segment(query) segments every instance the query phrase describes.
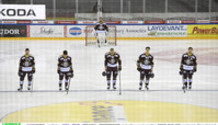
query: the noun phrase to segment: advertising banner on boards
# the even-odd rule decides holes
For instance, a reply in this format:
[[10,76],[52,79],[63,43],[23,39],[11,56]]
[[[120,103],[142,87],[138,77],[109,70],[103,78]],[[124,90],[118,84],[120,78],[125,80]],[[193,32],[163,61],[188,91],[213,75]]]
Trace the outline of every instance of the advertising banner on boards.
[[187,25],[147,25],[147,37],[187,37]]
[[84,25],[85,26],[79,25],[68,25],[67,28],[67,37],[85,37],[85,30],[86,26]]
[[58,25],[59,26],[49,25],[31,25],[30,28],[30,37],[65,37],[65,33],[64,26]]
[[188,29],[187,31],[188,33],[188,37],[206,37],[210,38],[211,36],[211,38],[216,37],[218,37],[218,25],[212,24],[210,25],[188,25]]
[[0,28],[0,37],[26,37],[27,35],[27,30],[25,25],[1,25]]
[[147,26],[145,25],[120,25],[118,26],[117,27],[117,37],[146,37],[147,35]]
[[0,20],[45,20],[46,18],[46,9],[45,5],[23,5],[13,4],[15,5],[11,4],[1,4],[0,7]]

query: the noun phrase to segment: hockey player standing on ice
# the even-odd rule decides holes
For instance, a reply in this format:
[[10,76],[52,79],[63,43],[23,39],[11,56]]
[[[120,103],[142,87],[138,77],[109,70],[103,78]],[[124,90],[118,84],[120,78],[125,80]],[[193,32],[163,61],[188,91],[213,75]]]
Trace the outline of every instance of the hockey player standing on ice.
[[62,88],[62,81],[65,76],[65,90],[66,90],[70,89],[68,87],[69,78],[72,78],[73,76],[73,71],[71,58],[72,57],[68,56],[68,53],[65,49],[63,52],[63,55],[58,58],[58,67],[57,71],[59,75],[59,89],[61,92]]
[[32,83],[33,75],[35,72],[35,62],[34,57],[30,55],[30,51],[27,47],[25,50],[25,55],[20,58],[19,67],[18,76],[19,74],[20,80],[20,88],[18,88],[18,91],[22,91],[23,87],[24,81],[25,76],[27,75],[28,79],[28,88],[26,89],[30,90],[31,88]]
[[94,27],[95,31],[95,34],[97,38],[98,47],[100,47],[102,42],[103,43],[105,44],[103,45],[107,45],[107,40],[106,36],[108,31],[109,31],[108,27],[105,22],[104,23],[102,17],[101,19],[100,17],[99,22],[96,23]]
[[188,52],[184,54],[183,54],[181,62],[180,71],[181,69],[180,74],[183,75],[183,80],[184,84],[183,85],[183,89],[187,89],[188,84],[189,82],[189,89],[193,88],[192,87],[192,79],[193,73],[197,71],[197,60],[196,56],[193,53],[193,49],[194,48],[190,47],[188,48]]
[[153,56],[149,53],[150,49],[150,47],[146,47],[146,52],[140,55],[138,60],[137,61],[137,69],[140,73],[140,77],[139,90],[141,90],[142,89],[144,77],[146,77],[146,80],[145,87],[148,91],[149,87],[148,89],[149,81],[149,79],[154,77],[153,70],[153,64],[154,66],[153,60]]
[[105,54],[105,64],[104,62],[105,68],[107,81],[107,85],[108,85],[107,89],[110,89],[111,79],[111,74],[113,77],[113,89],[116,89],[116,80],[118,73],[119,70],[120,72],[122,68],[121,65],[120,55],[116,52],[115,52],[113,48],[111,48],[110,51]]

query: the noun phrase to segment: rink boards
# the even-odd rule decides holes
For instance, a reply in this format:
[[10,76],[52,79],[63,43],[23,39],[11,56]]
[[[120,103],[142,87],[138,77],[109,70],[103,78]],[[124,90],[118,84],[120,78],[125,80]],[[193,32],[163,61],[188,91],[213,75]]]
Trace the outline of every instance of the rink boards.
[[[216,24],[165,24],[151,25],[141,24],[133,25],[125,24],[121,24],[119,25],[115,25],[117,30],[116,32],[117,40],[135,40],[158,39],[194,39],[218,39],[218,25]],[[54,40],[85,40],[85,35],[87,31],[85,29],[87,25],[79,24],[66,25],[56,24],[15,24],[7,25],[9,24],[2,24],[1,27],[0,31],[1,37],[0,39],[5,40],[13,38],[18,38],[23,40],[27,38],[27,40],[44,40],[52,38]]]

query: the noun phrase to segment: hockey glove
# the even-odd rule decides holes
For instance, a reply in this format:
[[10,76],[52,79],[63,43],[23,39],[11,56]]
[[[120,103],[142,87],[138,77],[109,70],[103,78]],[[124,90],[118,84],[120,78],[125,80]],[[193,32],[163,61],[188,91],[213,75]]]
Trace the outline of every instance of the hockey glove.
[[154,73],[150,72],[149,73],[150,78],[154,78]]
[[119,64],[118,71],[121,71],[122,70],[122,66],[120,65]]
[[183,65],[181,65],[180,68],[180,70],[183,70]]
[[74,73],[72,71],[70,77],[71,78],[75,77],[74,76]]
[[21,74],[22,72],[22,67],[19,67],[18,73],[18,77],[19,76],[23,75]]
[[34,66],[32,72],[34,75],[35,71],[35,67]]
[[72,74],[73,72],[73,70],[71,66],[70,71]]
[[102,73],[103,78],[104,77],[106,76],[106,72],[104,70]]
[[57,73],[60,74],[60,68],[58,66]]
[[18,75],[20,78],[23,74],[21,70],[18,71]]
[[197,70],[197,67],[194,67],[194,72],[198,71]]
[[179,73],[181,75],[183,75],[183,70],[180,70]]
[[140,73],[141,69],[140,66],[139,68],[138,66],[137,69]]

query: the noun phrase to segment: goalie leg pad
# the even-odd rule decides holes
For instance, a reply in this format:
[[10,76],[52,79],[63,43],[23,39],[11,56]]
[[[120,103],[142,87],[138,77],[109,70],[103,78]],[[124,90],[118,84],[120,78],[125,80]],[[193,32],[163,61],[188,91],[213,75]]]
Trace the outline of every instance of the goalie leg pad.
[[106,37],[105,33],[101,32],[103,33],[98,33],[97,39],[99,40],[99,44],[104,43],[105,43]]

